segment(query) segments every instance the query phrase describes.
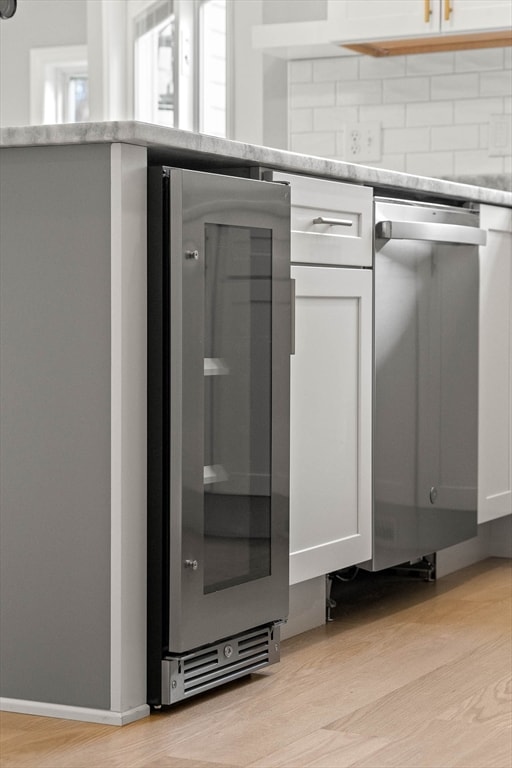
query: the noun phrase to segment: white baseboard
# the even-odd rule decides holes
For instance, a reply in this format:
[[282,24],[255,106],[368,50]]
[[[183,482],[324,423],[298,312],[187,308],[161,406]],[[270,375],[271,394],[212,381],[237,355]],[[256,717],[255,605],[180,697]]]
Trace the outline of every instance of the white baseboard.
[[30,701],[10,698],[0,697],[0,710],[24,714],[74,720],[119,726],[125,725],[136,720],[144,718],[150,714],[150,707],[145,704],[123,712],[116,712],[108,710],[53,704],[44,702]]

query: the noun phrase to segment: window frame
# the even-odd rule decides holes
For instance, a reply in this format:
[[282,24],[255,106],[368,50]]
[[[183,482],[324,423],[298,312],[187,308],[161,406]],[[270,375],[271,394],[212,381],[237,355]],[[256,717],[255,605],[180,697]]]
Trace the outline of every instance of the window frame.
[[[205,5],[211,0],[175,0],[169,3],[170,11],[169,20],[174,14],[176,34],[176,54],[174,58],[174,127],[200,132],[205,124],[202,109],[203,99],[202,62],[202,19]],[[129,57],[132,63],[132,91],[134,119],[145,120],[149,110],[154,116],[156,109],[139,110],[138,84],[136,46],[139,37],[136,33],[136,25],[141,23],[144,17],[154,12],[162,0],[140,1],[131,6],[132,11],[129,15],[128,25]],[[232,5],[230,0],[225,0],[226,10],[226,65],[225,88],[225,131],[214,135],[230,136],[231,120],[231,82],[230,71],[231,61],[230,40]]]

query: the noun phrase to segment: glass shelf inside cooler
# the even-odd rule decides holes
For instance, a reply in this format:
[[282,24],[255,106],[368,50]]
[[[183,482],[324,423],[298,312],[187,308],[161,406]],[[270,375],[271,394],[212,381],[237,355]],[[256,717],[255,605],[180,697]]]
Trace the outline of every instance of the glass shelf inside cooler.
[[208,485],[219,482],[226,481],[228,478],[228,474],[222,465],[211,465],[209,466],[204,466],[203,477],[204,481],[204,485]]
[[230,373],[229,368],[224,360],[220,358],[204,358],[204,376],[212,376],[227,375]]

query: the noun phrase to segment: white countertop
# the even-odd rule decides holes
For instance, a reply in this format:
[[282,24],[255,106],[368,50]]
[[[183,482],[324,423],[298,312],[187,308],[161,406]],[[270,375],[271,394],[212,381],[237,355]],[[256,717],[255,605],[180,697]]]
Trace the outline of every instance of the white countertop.
[[494,188],[420,176],[318,157],[299,154],[283,150],[263,147],[156,125],[132,121],[14,127],[0,128],[0,147],[32,147],[98,143],[127,143],[148,147],[149,157],[165,163],[197,160],[198,154],[205,163],[205,168],[233,164],[240,166],[262,166],[293,172],[335,179],[382,188],[408,190],[414,196],[443,197],[512,207],[512,192]]

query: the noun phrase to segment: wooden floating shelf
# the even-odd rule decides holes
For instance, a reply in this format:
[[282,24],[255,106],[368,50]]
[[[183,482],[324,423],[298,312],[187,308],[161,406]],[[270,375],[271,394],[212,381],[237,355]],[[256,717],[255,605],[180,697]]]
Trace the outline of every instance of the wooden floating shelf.
[[345,44],[343,47],[360,53],[376,57],[403,55],[487,48],[512,46],[512,29],[493,32],[453,35],[439,35],[432,37],[420,37],[408,39],[373,41],[365,43]]

